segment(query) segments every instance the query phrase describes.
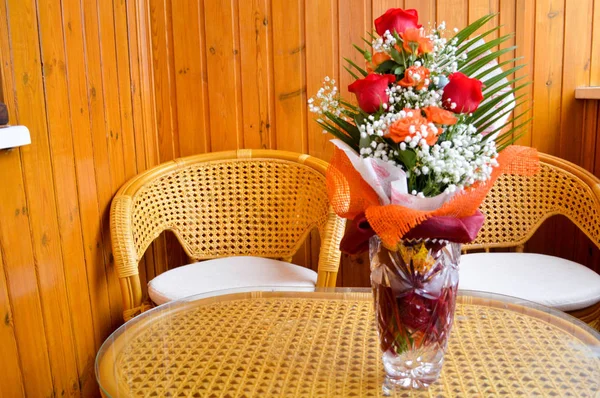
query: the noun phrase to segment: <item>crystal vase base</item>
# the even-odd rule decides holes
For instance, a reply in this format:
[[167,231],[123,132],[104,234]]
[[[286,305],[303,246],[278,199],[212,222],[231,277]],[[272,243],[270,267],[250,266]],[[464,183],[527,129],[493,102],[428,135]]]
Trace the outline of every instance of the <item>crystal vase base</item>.
[[385,371],[387,376],[383,385],[383,391],[386,395],[399,388],[412,389],[421,389],[426,388],[438,379],[442,368],[444,356],[444,349],[436,345],[435,346],[425,347],[398,355],[391,351],[385,352],[382,357]]

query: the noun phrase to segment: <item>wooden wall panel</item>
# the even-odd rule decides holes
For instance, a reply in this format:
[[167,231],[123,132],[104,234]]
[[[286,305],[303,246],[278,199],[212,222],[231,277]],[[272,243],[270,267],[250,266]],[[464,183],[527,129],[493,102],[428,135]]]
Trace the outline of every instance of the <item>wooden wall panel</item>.
[[243,132],[244,148],[263,149],[275,148],[274,130],[271,126],[274,115],[273,57],[271,56],[273,35],[270,0],[253,0],[239,7],[239,17],[241,65]]
[[[61,319],[61,313],[56,320],[58,328],[70,328],[76,353],[68,352],[63,361],[68,365],[76,365],[80,380],[88,380],[93,378],[93,362],[96,350],[87,276],[83,248],[82,228],[77,191],[77,184],[72,133],[71,109],[63,105],[69,102],[68,81],[60,5],[59,3],[52,3],[39,9],[40,34],[48,39],[42,42],[41,55],[44,68],[44,92],[46,104],[46,115],[55,189],[58,223],[65,281],[68,292],[68,313],[77,313],[77,317]],[[71,384],[61,387],[61,392],[68,388],[79,387],[79,380],[74,383],[68,380]],[[94,388],[94,383],[85,383],[85,393],[90,394]],[[73,369],[59,369],[64,374],[73,374]],[[61,342],[68,351],[71,341]]]
[[240,62],[241,58],[239,40],[238,12],[239,2],[231,0],[209,0],[204,2],[204,17],[206,41],[208,80],[208,87],[210,118],[211,150],[216,151],[229,150],[244,146],[244,136],[242,128],[241,77]]
[[27,198],[27,210],[38,285],[44,297],[41,301],[43,326],[45,331],[47,348],[54,391],[58,393],[71,393],[73,385],[78,388],[78,382],[73,341],[73,331],[70,317],[64,317],[69,311],[60,236],[57,220],[57,210],[49,142],[47,121],[45,112],[44,89],[45,76],[51,68],[59,68],[58,61],[46,64],[44,71],[40,66],[40,48],[37,38],[40,33],[38,23],[35,0],[8,1],[8,17],[11,41],[20,45],[11,46],[14,70],[19,72],[15,80],[15,93],[18,104],[28,104],[18,108],[19,122],[30,127],[31,139],[39,144],[25,147],[21,151],[21,162],[25,191]]
[[[501,14],[487,25],[502,24],[500,36],[515,31],[516,54],[526,66],[514,75],[534,80],[526,93],[531,102],[516,109],[534,116],[533,125],[518,142],[567,158],[600,175],[600,110],[598,101],[575,101],[572,90],[579,85],[600,85],[600,0],[246,0],[65,0],[47,3],[40,0],[0,0],[0,95],[9,106],[11,119],[30,127],[33,145],[0,154],[0,337],[3,371],[0,375],[0,396],[97,396],[92,360],[101,343],[121,322],[121,296],[113,265],[108,224],[109,204],[115,192],[130,176],[175,157],[235,148],[273,148],[308,153],[328,160],[332,148],[307,109],[307,99],[316,93],[325,74],[337,80],[344,95],[352,79],[344,70],[344,56],[363,63],[352,43],[363,46],[361,38],[373,29],[372,21],[390,7],[417,8],[422,25],[446,21],[449,29],[460,27],[491,11]],[[527,249],[571,258],[600,271],[600,252],[565,220],[548,221]],[[153,244],[139,266],[144,281],[186,260],[173,235],[165,234]],[[368,257],[344,255],[338,285],[368,286]],[[319,239],[313,234],[293,260],[314,269]]]

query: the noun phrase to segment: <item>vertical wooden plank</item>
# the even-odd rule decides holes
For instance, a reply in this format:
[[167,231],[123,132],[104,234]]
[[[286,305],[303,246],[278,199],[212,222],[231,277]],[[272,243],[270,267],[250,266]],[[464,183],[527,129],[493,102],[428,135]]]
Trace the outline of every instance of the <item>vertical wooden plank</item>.
[[63,33],[66,50],[66,71],[68,80],[71,132],[75,162],[80,218],[83,240],[82,248],[84,252],[88,283],[87,285],[93,320],[93,333],[96,349],[107,336],[110,329],[110,307],[108,299],[108,290],[104,268],[104,260],[102,251],[103,243],[100,231],[100,215],[98,207],[98,192],[96,184],[96,173],[94,165],[94,150],[92,146],[92,133],[90,125],[90,110],[88,106],[88,91],[86,71],[86,56],[83,33],[82,14],[82,8],[79,0],[64,0],[62,4],[63,18]]
[[[575,100],[575,88],[579,86],[587,86],[590,82],[590,71],[592,30],[593,0],[580,0],[576,3],[567,1],[565,11],[563,68],[561,102],[561,112],[558,154],[561,158],[568,160],[577,164],[581,164],[581,146],[584,134],[584,105],[586,101]],[[577,45],[573,45],[576,41]]]
[[[101,207],[103,222],[103,233],[106,238],[110,235],[109,223],[110,203],[112,196],[126,180],[125,171],[125,163],[123,149],[123,141],[119,92],[118,70],[116,54],[116,44],[114,18],[114,9],[111,1],[98,1],[97,16],[97,28],[100,39],[99,43],[100,59],[102,63],[101,73],[102,93],[104,101],[105,134],[108,150],[108,160],[110,164],[111,184],[111,191],[105,206]],[[111,312],[112,327],[116,329],[122,322],[122,306],[120,288],[113,261],[112,247],[108,238],[105,242],[105,251],[108,255],[109,263],[106,269]]]
[[[520,81],[530,81],[533,83],[522,90],[522,94],[527,95],[523,98],[528,101],[522,105],[515,108],[514,115],[518,115],[527,112],[522,118],[523,122],[533,116],[533,91],[536,85],[543,85],[544,81],[536,82],[533,80],[535,67],[535,29],[536,7],[535,2],[528,0],[516,0],[516,30],[515,43],[517,47],[515,53],[516,57],[524,57],[519,63],[527,65],[514,74],[514,78],[526,77]],[[532,146],[532,123],[526,129],[522,131],[523,135],[518,139],[516,143],[521,145]]]
[[[137,171],[140,173],[147,169],[146,156],[146,136],[154,134],[154,131],[149,125],[146,129],[144,115],[144,108],[154,108],[152,103],[145,104],[143,101],[143,91],[146,91],[142,78],[143,70],[150,69],[150,63],[140,57],[142,45],[140,41],[146,39],[140,35],[138,16],[138,4],[134,2],[128,2],[126,12],[126,22],[128,37],[128,45],[131,80],[131,85],[132,115],[133,123]],[[139,268],[143,297],[147,296],[147,281],[146,270],[148,266],[148,260],[147,256],[143,256],[139,264]],[[154,261],[150,264],[154,269]]]
[[[533,92],[534,97],[532,145],[542,152],[556,155],[559,149],[558,145],[560,134],[562,70],[564,33],[564,0],[540,0],[536,2],[535,49],[535,67],[533,79],[536,83]],[[545,223],[528,245],[534,251],[557,255],[561,245],[560,238],[561,234],[557,233],[559,225],[563,225],[565,221],[559,221],[560,217],[554,217]]]
[[137,12],[138,8],[137,4],[133,2],[128,2],[126,12],[126,23],[128,38],[128,43],[129,61],[131,77],[131,89],[132,113],[135,147],[135,159],[137,163],[137,172],[139,173],[147,169],[145,139],[146,134],[151,132],[146,130],[144,122],[144,107],[152,104],[144,104],[142,96],[142,92],[144,89],[144,84],[142,80],[142,69],[149,69],[150,64],[145,63],[147,60],[142,59],[140,55],[142,45],[139,40],[145,40],[145,38],[140,36],[138,16]]
[[560,130],[562,70],[564,29],[564,0],[540,0],[536,4],[535,55],[535,70],[533,79],[536,83],[534,89],[533,132],[532,143],[538,150],[550,154],[557,154]]
[[[179,125],[177,103],[175,68],[173,52],[174,44],[173,35],[172,0],[158,0],[151,3],[151,12],[153,24],[153,37],[156,36],[157,53],[153,53],[156,67],[155,72],[155,83],[160,82],[159,90],[156,97],[159,101],[160,106],[156,110],[159,137],[160,163],[180,157],[179,136]],[[179,243],[172,233],[168,232],[162,234],[156,241],[154,245],[159,261],[155,261],[155,270],[157,275],[183,262],[183,251]]]
[[[307,89],[310,96],[315,95],[322,85],[325,75],[335,80],[338,85],[338,7],[337,0],[307,0],[305,16],[306,20],[305,24],[307,77]],[[330,142],[331,136],[322,132],[322,128],[309,118],[308,126],[308,146],[309,154],[328,161],[333,151],[333,146]],[[305,103],[306,112],[308,113],[308,107]]]
[[242,99],[243,111],[243,131],[245,148],[259,148],[266,149],[275,147],[274,136],[274,130],[271,126],[274,113],[274,107],[272,41],[272,23],[270,16],[271,1],[266,0],[252,0],[239,7],[239,18],[241,61]]
[[10,195],[2,195],[2,206],[0,206],[0,218],[5,221],[0,224],[0,248],[4,262],[4,271],[6,278],[8,298],[13,309],[12,317],[23,379],[28,381],[24,384],[25,395],[47,397],[54,393],[52,374],[50,368],[50,361],[40,300],[40,293],[37,281],[29,227],[28,209],[24,189],[24,182],[21,174],[20,155],[18,151],[0,154],[0,179],[3,183],[4,192],[10,192]]
[[[73,143],[71,132],[72,127],[76,129],[80,127],[72,123],[78,120],[71,118],[69,95],[60,3],[49,3],[42,7],[38,7],[39,13],[38,20],[41,38],[41,59],[44,66],[43,72],[47,122],[56,200],[62,252],[62,260],[68,292],[68,302],[72,325],[80,384],[84,381],[85,394],[89,395],[96,391],[97,386],[94,382],[93,365],[96,352],[94,338],[94,333],[83,244],[78,196]],[[68,322],[63,326],[68,328]]]
[[241,100],[240,47],[239,41],[238,12],[239,2],[232,0],[210,0],[204,2],[208,81],[209,107],[210,111],[211,149],[215,151],[229,150],[244,147],[244,138],[242,126],[243,109]]
[[[104,269],[101,275],[107,280],[107,288],[111,318],[111,325],[98,325],[103,328],[103,333],[109,333],[122,321],[121,306],[120,290],[115,281],[109,230],[109,209],[115,186],[119,183],[112,181],[116,178],[125,178],[123,169],[117,172],[112,170],[119,165],[111,163],[112,159],[109,154],[109,145],[110,131],[106,122],[105,107],[114,106],[114,99],[105,95],[104,90],[102,54],[101,50],[97,0],[83,0],[83,18],[85,50],[85,60],[88,94],[88,106],[89,110],[95,175],[98,198],[99,217],[99,227],[98,232],[102,238],[100,247],[104,261]],[[115,135],[113,130],[112,156],[116,155]]]
[[2,242],[0,239],[0,339],[0,352],[2,352],[2,361],[3,367],[0,373],[0,397],[23,397],[25,393],[23,383],[23,379],[16,340],[11,306],[5,274],[2,252]]
[[342,261],[344,265],[342,283],[344,287],[366,287],[370,286],[370,261],[368,252],[352,256],[346,254],[342,254]]
[[593,26],[592,35],[591,46],[592,52],[591,50],[590,71],[590,84],[595,86],[600,85],[600,0],[594,0],[593,13],[593,18],[592,22]]
[[[496,14],[499,12],[499,0],[469,0],[468,5],[468,22],[464,25],[457,26],[458,29],[462,29],[471,23],[482,17],[493,13]],[[478,34],[485,32],[498,26],[499,24],[499,15],[485,24],[477,33]],[[485,38],[484,40],[488,42],[499,37],[498,30]],[[493,48],[494,51],[499,50],[497,46]]]
[[584,101],[583,122],[583,138],[581,143],[580,154],[581,160],[580,165],[590,172],[594,173],[595,163],[595,155],[597,144],[597,138],[596,129],[597,123],[600,117],[598,113],[598,101]]
[[[338,77],[340,93],[345,98],[354,100],[354,95],[348,92],[347,88],[355,79],[343,68],[348,64],[342,59],[346,58],[350,59],[361,67],[365,62],[364,56],[353,47],[354,44],[371,52],[371,48],[364,43],[362,38],[369,40],[368,32],[370,31],[373,23],[371,13],[372,5],[371,0],[358,1],[348,0],[339,0],[339,31],[338,35],[339,47],[339,73]],[[312,96],[315,93],[308,93]]]
[[449,36],[454,35],[453,29],[456,28],[460,30],[466,26],[468,22],[469,4],[469,0],[439,0],[437,3],[437,8],[436,12],[437,18],[437,23],[446,22],[446,26]]
[[[495,19],[500,26],[500,29],[497,36],[500,37],[510,34],[516,35],[516,0],[499,0],[499,16]],[[502,63],[516,57],[516,52],[514,50],[502,55],[499,59],[499,63]],[[512,37],[501,45],[500,49],[507,48],[516,45],[516,37]],[[515,67],[515,62],[511,62],[504,66],[503,71]],[[509,81],[514,79],[514,73],[507,76]],[[515,125],[511,122],[506,129],[512,128]],[[513,117],[519,114],[513,113]]]
[[405,0],[372,0],[372,11],[373,21],[385,13],[388,9],[393,8],[401,8],[405,9]]
[[172,40],[170,14],[170,1],[164,0],[151,0],[149,8],[151,21],[152,47],[152,54],[156,105],[155,109],[159,149],[159,163],[170,160],[178,156],[177,123],[175,116],[177,114],[174,87],[174,72],[172,52]]
[[[282,2],[272,2],[273,42],[273,70],[274,74],[276,137],[277,149],[303,153],[308,152],[307,119],[306,73],[305,24],[305,5],[303,0],[293,0],[284,5]],[[303,246],[294,257],[293,262],[300,265],[311,267],[311,256],[310,251],[311,245],[310,236]]]
[[[417,9],[419,17],[419,22],[427,30],[436,26],[436,0],[405,0],[405,9]],[[437,0],[440,1],[446,1],[444,0]]]
[[[154,41],[153,41],[150,11],[148,2],[135,2],[135,9],[131,9],[130,2],[131,19],[136,21],[137,29],[138,45],[137,49],[140,62],[139,69],[139,85],[141,128],[140,134],[143,140],[146,167],[150,168],[160,163],[159,156],[158,131],[156,115],[156,103],[154,83],[153,54]],[[142,280],[148,281],[155,277],[155,268],[166,268],[167,258],[164,250],[160,249],[154,242],[144,255],[145,267],[140,268],[140,276]],[[146,293],[146,285],[143,283],[143,292]],[[132,31],[129,37],[135,37]],[[162,249],[166,245],[163,240]]]
[[[581,148],[581,165],[596,175],[600,177],[600,167],[598,164],[600,161],[600,144],[598,138],[600,135],[600,101],[584,101],[584,108],[583,137]],[[590,68],[590,85],[600,85],[600,1],[594,0],[593,6],[592,21]],[[579,256],[576,260],[587,266],[600,274],[600,250],[589,239],[585,239],[587,247],[580,247],[578,251]]]
[[[367,32],[371,30],[373,25],[372,8],[372,4],[371,0],[360,1],[346,0],[339,0],[339,50],[340,54],[339,77],[339,86],[341,95],[345,98],[351,99],[355,102],[354,95],[348,92],[347,87],[355,80],[343,67],[345,63],[344,58],[349,58],[359,65],[365,64],[364,57],[352,46],[355,44],[362,48],[371,49],[362,40],[363,37],[368,38]],[[351,278],[356,275],[355,269],[362,267],[355,264],[357,257],[351,256],[343,255],[341,259],[340,269],[337,282],[339,286],[351,286],[351,281],[347,281],[347,276]]]
[[137,174],[138,171],[136,159],[137,156],[136,151],[132,104],[132,82],[130,66],[129,39],[127,24],[127,7],[124,1],[117,0],[113,0],[114,14],[114,33],[115,39],[118,88],[121,122],[121,134],[122,140],[125,177],[124,181],[128,180]]
[[144,135],[146,166],[149,168],[159,164],[158,135],[156,112],[156,102],[154,86],[153,50],[154,44],[152,33],[151,19],[149,5],[145,2],[137,2],[136,7],[137,14],[136,19],[138,27],[139,45],[138,49],[140,61],[140,90],[144,131]]
[[[575,100],[574,93],[576,86],[589,85],[590,73],[591,47],[593,4],[593,0],[581,0],[576,3],[565,1],[564,45],[563,68],[561,102],[561,127],[559,137],[558,155],[562,158],[581,165],[581,146],[584,139],[584,109],[585,101]],[[569,259],[574,258],[588,251],[589,242],[584,235],[572,222],[565,220],[557,224],[556,231],[560,231],[558,256]],[[579,44],[574,47],[573,42]]]
[[8,14],[11,40],[19,45],[12,46],[13,67],[22,73],[22,78],[15,79],[15,89],[18,106],[18,122],[28,126],[31,134],[32,145],[25,146],[20,149],[22,155],[21,160],[24,177],[28,211],[39,285],[45,329],[55,394],[76,393],[73,389],[78,389],[78,382],[73,337],[73,331],[69,315],[69,310],[57,219],[57,211],[54,193],[54,182],[50,157],[43,91],[43,81],[38,37],[39,33],[35,1],[8,1]]
[[179,130],[179,142],[181,157],[210,151],[210,135],[208,105],[208,88],[204,30],[204,12],[202,2],[195,0],[171,1],[173,20],[173,47],[177,108],[177,118]]
[[[499,5],[500,0],[468,0],[468,18],[467,25],[486,15],[499,12],[500,4]],[[482,28],[480,32],[482,33],[497,26],[499,23],[499,18],[497,17],[486,23]],[[486,41],[492,40],[498,37],[498,33],[496,32],[486,37]],[[461,29],[467,26],[466,24],[457,27]]]
[[[12,310],[12,324],[15,331],[15,336],[23,380],[27,379],[28,383],[24,385],[25,394],[32,396],[47,396],[53,392],[53,384],[49,361],[47,344],[44,328],[39,289],[36,276],[32,245],[32,239],[29,228],[28,211],[25,194],[20,149],[12,151],[0,151],[0,180],[4,184],[1,195],[0,218],[5,221],[0,224],[0,251],[4,265],[3,275],[6,279],[8,299]],[[7,11],[7,3],[0,1],[0,15],[6,16],[0,19],[0,50],[2,94],[9,111],[9,120],[17,123],[17,94],[15,90],[16,79],[23,79],[25,75],[15,71],[9,36],[9,19]]]
[[286,2],[272,2],[273,40],[273,49],[276,127],[276,135],[277,149],[306,153],[308,149],[307,138],[306,91],[304,17],[304,2],[300,0]]

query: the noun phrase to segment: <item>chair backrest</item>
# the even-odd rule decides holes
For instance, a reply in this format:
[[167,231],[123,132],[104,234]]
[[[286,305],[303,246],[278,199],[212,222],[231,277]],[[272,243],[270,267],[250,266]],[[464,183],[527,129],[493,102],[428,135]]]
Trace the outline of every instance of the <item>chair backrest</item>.
[[149,245],[166,229],[173,232],[190,258],[196,260],[228,256],[249,255],[290,260],[312,229],[317,228],[321,238],[321,250],[319,258],[318,286],[334,286],[340,257],[339,244],[344,231],[344,221],[335,215],[331,209],[327,196],[325,178],[327,163],[311,156],[273,150],[239,150],[186,157],[165,163],[135,177],[122,187],[113,200],[111,211],[111,231],[116,270],[122,282],[124,306],[127,318],[142,310],[141,293],[127,285],[139,285],[138,264]]
[[516,175],[502,175],[490,191],[480,209],[486,215],[486,221],[476,240],[471,244],[463,246],[466,250],[522,246],[546,219],[554,215],[564,215],[576,225],[600,248],[600,180],[592,174],[578,166],[556,157],[540,153],[540,172],[532,177],[527,177]]

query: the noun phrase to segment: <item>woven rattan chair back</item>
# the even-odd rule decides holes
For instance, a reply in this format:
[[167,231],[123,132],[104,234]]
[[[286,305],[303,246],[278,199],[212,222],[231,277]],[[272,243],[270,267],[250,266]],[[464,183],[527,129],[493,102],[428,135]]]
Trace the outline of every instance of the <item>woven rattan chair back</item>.
[[[463,246],[465,251],[480,249],[488,251],[492,248],[506,248],[515,247],[517,252],[522,252],[526,242],[546,219],[554,215],[564,215],[585,233],[594,244],[600,248],[600,179],[582,168],[562,159],[540,153],[540,172],[532,177],[513,175],[502,175],[487,196],[480,209],[487,217],[477,239],[471,244]],[[600,331],[600,302],[589,307],[567,312]]]
[[545,220],[554,215],[563,215],[569,219],[588,236],[595,245],[600,248],[600,180],[589,172],[567,161],[548,155],[540,153],[540,172],[532,177],[513,175],[502,175],[488,194],[480,209],[486,215],[486,221],[474,243],[464,246],[465,250],[515,247],[520,250],[525,243]]
[[179,159],[163,164],[135,177],[123,186],[114,198],[111,209],[111,228],[115,265],[122,289],[125,319],[129,319],[149,307],[143,303],[137,264],[149,246],[163,231],[170,230],[175,234],[188,256],[194,261],[219,257],[247,255],[281,259],[290,261],[310,232],[316,228],[321,238],[321,247],[319,257],[317,287],[334,287],[340,259],[339,243],[343,235],[345,222],[332,212],[326,192],[325,175],[327,163],[310,156],[275,150],[240,150],[200,155]]

